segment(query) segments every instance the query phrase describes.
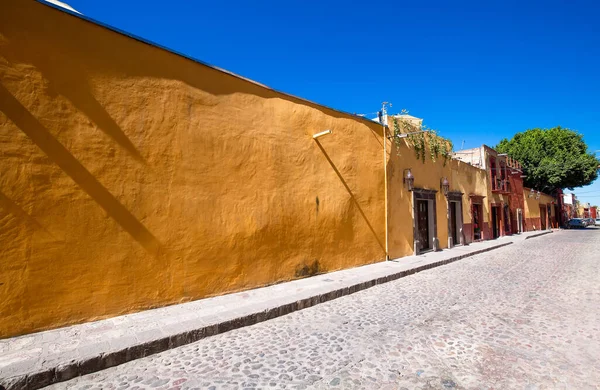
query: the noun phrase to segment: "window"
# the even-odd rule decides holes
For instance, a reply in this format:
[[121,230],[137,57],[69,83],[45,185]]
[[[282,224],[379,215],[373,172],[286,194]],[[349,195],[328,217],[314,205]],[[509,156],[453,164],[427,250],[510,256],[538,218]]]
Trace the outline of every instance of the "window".
[[492,191],[494,191],[498,190],[498,179],[497,174],[496,161],[494,158],[490,158],[490,163],[491,179]]
[[507,192],[507,175],[506,166],[504,162],[500,162],[500,178],[498,182],[499,184],[498,189],[503,192]]

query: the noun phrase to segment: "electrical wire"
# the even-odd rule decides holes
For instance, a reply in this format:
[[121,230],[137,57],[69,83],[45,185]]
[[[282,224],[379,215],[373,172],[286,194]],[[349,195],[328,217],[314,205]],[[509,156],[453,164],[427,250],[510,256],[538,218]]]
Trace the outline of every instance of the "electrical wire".
[[594,193],[600,193],[599,189],[594,191],[580,192],[573,192],[573,194],[575,194],[577,196],[581,194]]

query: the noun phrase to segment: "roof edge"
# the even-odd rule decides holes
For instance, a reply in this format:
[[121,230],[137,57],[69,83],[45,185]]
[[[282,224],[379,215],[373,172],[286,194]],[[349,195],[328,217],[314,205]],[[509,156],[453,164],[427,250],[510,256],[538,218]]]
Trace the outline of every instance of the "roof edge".
[[53,3],[43,0],[34,0],[41,4],[91,23],[106,29],[131,38],[140,42],[157,48],[187,59],[201,65],[244,81],[285,96],[289,98],[295,99],[308,104],[316,106],[348,116],[352,119],[364,122],[373,126],[374,122],[362,116],[337,109],[297,96],[272,88],[266,85],[224,69],[210,64],[189,55],[185,54],[123,30],[99,21],[82,13],[72,11],[66,8],[61,7]]

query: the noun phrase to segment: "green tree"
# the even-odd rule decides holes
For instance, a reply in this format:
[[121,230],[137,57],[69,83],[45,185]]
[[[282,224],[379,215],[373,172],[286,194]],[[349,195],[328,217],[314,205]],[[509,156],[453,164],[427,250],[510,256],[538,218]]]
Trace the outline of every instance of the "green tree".
[[541,129],[537,128],[518,133],[511,139],[504,139],[495,147],[498,152],[507,154],[521,163],[526,177],[524,181],[525,186],[537,189],[546,192],[550,192],[556,189],[573,188],[587,185],[593,182],[598,176],[600,161],[588,149],[582,135],[575,131],[558,126],[550,129]]

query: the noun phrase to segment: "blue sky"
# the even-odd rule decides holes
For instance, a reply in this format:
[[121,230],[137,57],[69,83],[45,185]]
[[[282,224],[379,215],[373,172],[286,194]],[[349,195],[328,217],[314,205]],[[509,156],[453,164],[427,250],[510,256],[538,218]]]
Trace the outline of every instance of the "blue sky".
[[[577,130],[583,134],[591,150],[600,150],[600,1],[390,1],[372,2],[326,1],[215,1],[65,0],[73,7],[89,17],[288,93],[351,113],[375,113],[383,101],[393,102],[392,114],[405,108],[454,142],[456,148],[477,146],[483,143],[493,146],[502,138],[532,127],[551,127],[559,125]],[[590,186],[576,190],[581,200],[600,205],[600,180]]]

